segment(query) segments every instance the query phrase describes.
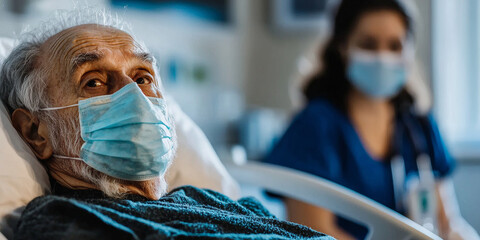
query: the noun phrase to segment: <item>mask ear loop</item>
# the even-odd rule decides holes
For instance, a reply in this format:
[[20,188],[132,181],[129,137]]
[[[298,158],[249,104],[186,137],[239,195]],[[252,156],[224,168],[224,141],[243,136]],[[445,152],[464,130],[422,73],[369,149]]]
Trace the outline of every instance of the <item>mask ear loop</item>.
[[83,161],[83,159],[81,158],[71,157],[59,155],[54,154],[53,157],[63,159],[70,159],[74,160]]
[[57,110],[73,107],[78,106],[78,102],[77,104],[68,105],[68,106],[55,107],[45,108],[40,109],[38,110],[47,111]]
[[[77,104],[68,105],[68,106],[55,107],[45,108],[40,109],[38,110],[44,111],[48,111],[64,109],[72,107],[78,106],[78,102]],[[71,157],[59,155],[53,154],[53,157],[61,159],[69,159],[74,160],[83,161],[83,159],[74,157]]]

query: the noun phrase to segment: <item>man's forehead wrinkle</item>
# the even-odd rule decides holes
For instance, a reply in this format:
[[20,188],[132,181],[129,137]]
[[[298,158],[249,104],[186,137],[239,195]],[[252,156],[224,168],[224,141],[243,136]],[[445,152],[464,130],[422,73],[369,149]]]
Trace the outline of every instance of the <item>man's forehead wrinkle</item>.
[[65,58],[70,58],[71,61],[77,56],[81,54],[90,53],[97,53],[101,55],[105,55],[101,49],[101,44],[93,42],[86,42],[86,43],[79,45],[74,45],[68,49],[68,50],[65,54]]
[[93,41],[99,41],[104,42],[110,44],[123,44],[127,43],[133,45],[133,39],[130,35],[118,34],[106,34],[86,33],[88,34],[83,34],[79,35],[74,39],[73,43],[76,44],[82,44],[86,42]]
[[107,52],[116,48],[119,49],[130,48],[132,47],[131,38],[127,35],[129,37],[105,36],[93,36],[87,33],[86,35],[82,35],[78,36],[72,41],[72,45],[65,54],[66,59],[65,60],[71,63],[70,67],[69,65],[70,75],[83,63],[101,59],[101,57],[105,56]]
[[73,40],[72,45],[67,55],[70,56],[74,55],[76,52],[85,50],[89,51],[93,50],[97,50],[100,48],[118,48],[127,47],[131,46],[131,38],[127,37],[109,36],[94,36],[90,35],[83,35],[77,37]]
[[68,74],[67,66],[68,62],[65,62],[66,51],[71,44],[71,40],[75,35],[73,32],[66,29],[54,35],[45,41],[45,42],[40,48],[41,53],[40,58],[39,64],[44,68],[48,70],[48,74],[51,82],[55,84],[53,80],[58,80],[65,79],[65,75]]
[[50,43],[50,55],[55,56],[62,56],[66,57],[71,56],[71,48],[82,47],[86,47],[88,46],[83,44],[90,42],[103,42],[108,44],[117,45],[115,42],[128,42],[132,40],[131,36],[124,32],[113,28],[94,24],[87,24],[85,25],[81,25],[64,30],[51,37],[52,38],[46,41]]
[[69,46],[71,42],[71,39],[73,36],[72,32],[68,31],[63,31],[61,32],[56,34],[46,41],[43,47],[43,48],[44,57],[45,55],[51,64],[55,59],[65,55],[65,51]]
[[63,55],[63,51],[65,50],[65,45],[68,44],[68,40],[65,38],[57,38],[56,41],[53,41],[48,50],[49,51],[48,55],[52,58]]

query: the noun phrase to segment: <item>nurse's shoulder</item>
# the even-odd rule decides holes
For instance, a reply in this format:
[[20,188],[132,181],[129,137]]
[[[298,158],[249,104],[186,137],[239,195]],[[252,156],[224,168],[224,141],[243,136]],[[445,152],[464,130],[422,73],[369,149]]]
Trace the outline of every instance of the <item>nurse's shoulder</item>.
[[293,122],[298,121],[304,124],[310,125],[318,132],[324,134],[330,132],[336,131],[336,127],[344,122],[344,114],[340,110],[327,100],[320,98],[316,98],[318,99],[311,100],[307,105],[295,118]]
[[[325,154],[329,153],[331,149],[336,149],[335,145],[339,136],[338,131],[339,119],[340,115],[337,109],[327,101],[322,99],[317,99],[309,102],[307,106],[295,116],[289,127],[265,160],[267,162],[293,168],[300,170],[317,174],[317,169],[329,169],[326,165],[327,160]],[[313,167],[319,165],[319,167]]]

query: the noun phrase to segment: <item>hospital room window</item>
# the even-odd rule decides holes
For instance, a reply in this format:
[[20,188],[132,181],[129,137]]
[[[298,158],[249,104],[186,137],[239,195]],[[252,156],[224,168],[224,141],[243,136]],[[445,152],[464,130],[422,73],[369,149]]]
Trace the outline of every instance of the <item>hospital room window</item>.
[[476,0],[460,0],[456,1],[444,0],[434,0],[432,4],[432,19],[434,23],[432,30],[432,79],[434,102],[434,113],[437,118],[440,129],[444,134],[445,140],[449,146],[452,153],[457,159],[474,159],[480,157],[480,53],[480,2]]

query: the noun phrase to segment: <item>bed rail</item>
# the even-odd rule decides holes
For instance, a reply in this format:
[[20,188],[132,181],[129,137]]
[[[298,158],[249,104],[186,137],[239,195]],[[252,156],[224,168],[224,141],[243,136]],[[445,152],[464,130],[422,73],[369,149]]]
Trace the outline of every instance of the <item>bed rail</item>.
[[414,239],[422,240],[431,239],[440,240],[441,238],[409,219],[382,205],[364,196],[337,184],[319,177],[296,170],[270,164],[255,162],[248,162],[242,165],[228,164],[226,166],[231,175],[241,184],[248,184],[257,186],[278,194],[300,200],[314,205],[323,207],[345,217],[359,222],[364,224],[368,227],[369,231],[366,239],[370,239],[374,240],[381,239],[403,239],[401,240]]

